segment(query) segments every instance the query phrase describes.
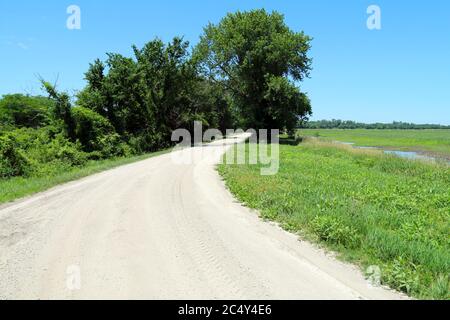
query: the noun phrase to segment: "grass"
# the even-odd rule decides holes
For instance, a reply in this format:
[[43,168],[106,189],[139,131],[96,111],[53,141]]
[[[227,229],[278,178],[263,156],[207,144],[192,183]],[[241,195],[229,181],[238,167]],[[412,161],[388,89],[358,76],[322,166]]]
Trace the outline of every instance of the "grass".
[[60,170],[44,176],[32,177],[16,177],[8,179],[0,179],[0,204],[12,201],[35,193],[47,190],[57,185],[82,178],[94,174],[123,165],[135,162],[159,155],[168,152],[168,150],[161,151],[137,156],[130,157],[107,159],[108,160],[92,161],[88,162],[85,166],[72,168],[68,170]]
[[382,269],[381,282],[417,298],[436,299],[450,299],[449,279],[450,267],[450,167],[446,165],[407,160],[385,155],[376,150],[362,150],[313,139],[308,139],[298,146],[280,145],[280,172],[273,176],[260,176],[261,165],[247,165],[222,164],[218,168],[227,185],[239,200],[249,207],[259,210],[263,218],[279,222],[285,229],[295,232],[307,239],[318,242],[337,252],[341,258],[359,264],[363,269],[375,265]]
[[359,146],[364,146],[383,147],[387,149],[394,149],[402,151],[417,151],[432,154],[450,159],[450,130],[446,129],[428,130],[378,130],[356,129],[343,130],[341,129],[301,129],[299,135],[308,136],[315,136],[328,141],[334,140],[344,142],[352,142]]

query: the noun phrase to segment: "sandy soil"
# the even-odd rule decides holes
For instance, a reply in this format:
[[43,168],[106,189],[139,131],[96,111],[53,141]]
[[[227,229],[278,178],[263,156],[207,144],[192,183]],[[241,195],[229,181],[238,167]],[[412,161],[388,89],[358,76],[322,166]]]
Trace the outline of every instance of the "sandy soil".
[[237,203],[225,188],[214,167],[227,147],[222,144],[237,141],[229,139],[203,147],[197,147],[177,152],[175,158],[193,157],[194,162],[185,164],[175,163],[174,154],[167,154],[94,175],[5,206],[0,209],[0,299],[272,299],[400,299],[405,297],[385,289],[371,286],[356,267],[337,261],[328,254],[284,231],[274,224],[262,221],[257,214]]

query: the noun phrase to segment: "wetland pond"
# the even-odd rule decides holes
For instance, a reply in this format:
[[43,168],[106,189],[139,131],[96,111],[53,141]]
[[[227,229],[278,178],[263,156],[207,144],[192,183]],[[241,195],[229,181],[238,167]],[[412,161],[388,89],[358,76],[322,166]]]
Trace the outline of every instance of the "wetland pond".
[[380,150],[384,152],[384,153],[388,155],[392,155],[403,158],[413,160],[422,160],[436,162],[445,162],[450,165],[450,160],[443,158],[441,158],[424,154],[419,152],[413,151],[408,151],[390,150],[384,149],[380,147],[356,146],[355,143],[349,142],[345,142],[335,141],[335,142],[351,146],[354,148],[359,149],[367,149]]

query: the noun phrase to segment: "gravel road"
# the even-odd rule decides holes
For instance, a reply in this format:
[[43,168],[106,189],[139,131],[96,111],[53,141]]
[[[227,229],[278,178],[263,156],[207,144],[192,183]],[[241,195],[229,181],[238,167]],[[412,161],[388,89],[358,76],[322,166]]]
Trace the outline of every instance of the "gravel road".
[[179,158],[192,156],[192,163],[180,164],[174,162],[174,154],[166,154],[114,169],[63,185],[25,199],[0,207],[0,299],[277,299],[403,299],[403,295],[381,288],[370,286],[356,267],[338,261],[325,252],[270,223],[261,220],[256,213],[240,205],[226,189],[215,169],[215,165],[230,144],[243,139],[241,135],[236,139],[228,139],[205,146],[186,149],[175,154]]

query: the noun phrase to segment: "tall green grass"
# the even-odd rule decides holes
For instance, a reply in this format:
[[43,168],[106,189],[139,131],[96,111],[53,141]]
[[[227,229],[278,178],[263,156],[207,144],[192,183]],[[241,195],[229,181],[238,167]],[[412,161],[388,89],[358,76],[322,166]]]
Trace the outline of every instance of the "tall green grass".
[[297,232],[306,238],[319,242],[340,253],[341,257],[357,263],[364,268],[374,264],[382,269],[382,282],[416,297],[423,298],[450,299],[449,281],[450,267],[450,166],[401,159],[370,150],[359,150],[327,143],[310,141],[297,146],[280,145],[280,172],[273,176],[260,176],[260,165],[220,165],[218,169],[230,189],[238,199],[248,206],[259,210],[264,218],[280,222],[286,229]]

